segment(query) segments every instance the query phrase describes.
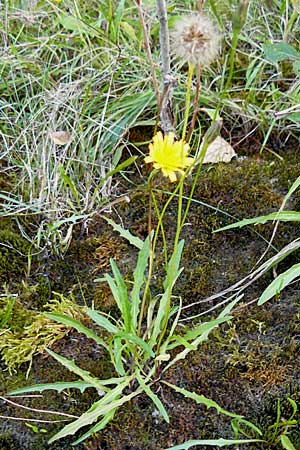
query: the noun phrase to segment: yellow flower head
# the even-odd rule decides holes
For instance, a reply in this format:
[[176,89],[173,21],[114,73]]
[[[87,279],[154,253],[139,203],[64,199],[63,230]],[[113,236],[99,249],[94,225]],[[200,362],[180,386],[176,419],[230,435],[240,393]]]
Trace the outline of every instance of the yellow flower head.
[[175,182],[177,179],[176,172],[183,174],[185,168],[189,166],[193,163],[194,159],[190,157],[187,157],[189,149],[189,145],[182,140],[178,141],[174,141],[175,136],[173,132],[164,137],[160,131],[153,138],[153,143],[150,143],[149,148],[149,155],[145,159],[145,163],[153,163],[154,169],[160,169],[165,177],[169,177],[171,182]]

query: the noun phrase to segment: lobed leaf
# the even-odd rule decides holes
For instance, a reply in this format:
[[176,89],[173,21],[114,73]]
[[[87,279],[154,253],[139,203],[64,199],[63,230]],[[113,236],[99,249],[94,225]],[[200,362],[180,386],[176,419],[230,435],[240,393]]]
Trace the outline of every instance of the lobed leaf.
[[96,311],[92,309],[88,308],[87,310],[87,314],[99,327],[103,328],[110,333],[115,334],[119,332],[120,331],[118,327],[113,324],[109,319]]
[[195,440],[191,440],[179,445],[165,449],[166,450],[187,450],[194,446],[205,445],[210,446],[221,447],[233,445],[245,444],[259,442],[263,442],[260,440],[253,439],[237,440],[233,440],[220,438],[220,439]]
[[102,346],[106,349],[108,350],[108,346],[104,341],[103,339],[98,336],[95,332],[90,329],[86,327],[79,321],[68,316],[62,315],[63,314],[49,313],[44,313],[45,317],[60,323],[68,327],[76,329],[78,332],[82,333],[87,337],[94,340],[98,345]]
[[119,225],[114,222],[113,220],[102,215],[101,217],[109,223],[113,228],[116,231],[131,244],[141,250],[143,246],[144,242],[139,238],[135,236],[132,235],[129,230],[126,230]]

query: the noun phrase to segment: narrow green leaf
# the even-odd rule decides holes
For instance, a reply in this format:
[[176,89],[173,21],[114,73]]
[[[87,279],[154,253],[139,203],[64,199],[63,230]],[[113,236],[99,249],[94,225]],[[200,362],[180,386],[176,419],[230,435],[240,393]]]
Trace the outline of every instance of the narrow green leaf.
[[87,314],[99,327],[103,328],[110,333],[115,334],[119,332],[120,330],[106,317],[96,311],[92,309],[88,308],[87,310]]
[[101,338],[95,333],[90,329],[86,327],[79,321],[72,318],[71,317],[60,314],[50,313],[44,313],[45,316],[51,320],[58,322],[68,327],[76,329],[78,332],[82,333],[87,337],[94,340],[98,345],[102,346],[106,349],[108,350],[108,345],[104,342],[105,341]]
[[127,340],[129,342],[134,344],[138,347],[143,349],[146,354],[154,358],[155,357],[155,353],[153,352],[151,348],[144,340],[137,336],[130,333],[122,332],[118,332],[116,335],[118,338]]
[[218,325],[232,319],[232,317],[230,316],[225,316],[227,317],[223,317],[212,320],[201,324],[195,328],[187,331],[184,335],[184,338],[188,341],[195,339],[202,334],[210,331]]
[[132,327],[132,331],[136,330],[137,326],[137,320],[139,311],[140,299],[140,294],[141,288],[144,282],[144,275],[148,262],[150,250],[149,242],[149,238],[148,236],[146,240],[145,240],[141,249],[139,252],[136,267],[134,271],[134,283],[133,288],[131,294],[131,305]]
[[94,403],[80,418],[69,424],[56,434],[49,440],[49,444],[68,435],[72,435],[76,433],[80,428],[84,426],[89,425],[97,420],[99,416],[105,416],[105,415],[121,406],[142,392],[140,388],[128,395],[119,398],[122,392],[129,384],[133,378],[132,376],[127,377],[126,381],[120,384],[115,388],[109,392],[100,400]]
[[178,244],[176,254],[172,253],[172,255],[168,264],[167,272],[167,276],[163,284],[165,291],[169,285],[169,276],[170,278],[172,271],[173,273],[172,287],[175,283],[179,275],[179,266],[183,249],[184,247],[184,240],[181,240]]
[[287,435],[282,435],[280,439],[281,441],[281,443],[284,449],[289,450],[296,450],[296,449],[290,440]]
[[127,287],[119,270],[114,260],[111,257],[110,261],[111,267],[114,275],[120,301],[121,307],[122,317],[124,321],[125,332],[131,332],[131,306],[129,301]]
[[293,193],[297,190],[300,185],[300,175],[294,182],[290,188],[288,192],[284,198],[281,208],[282,209]]
[[114,339],[114,361],[115,367],[117,371],[121,376],[125,376],[126,373],[123,365],[122,358],[122,352],[125,346],[126,345],[123,345],[120,338],[116,337]]
[[21,388],[9,392],[5,395],[11,396],[25,393],[34,392],[42,392],[46,390],[55,390],[59,393],[66,389],[79,389],[82,394],[86,388],[95,387],[90,383],[79,381],[75,381],[73,382],[60,382],[45,384],[38,384]]
[[293,410],[293,412],[291,416],[290,415],[289,420],[292,420],[297,412],[298,411],[298,407],[297,403],[292,399],[293,398],[287,397],[287,399],[291,405]]
[[258,305],[262,305],[274,296],[279,293],[296,278],[300,276],[300,263],[299,263],[292,266],[291,268],[277,276],[265,290],[261,296],[258,301]]
[[114,16],[114,25],[117,31],[119,29],[119,25],[122,17],[123,15],[125,4],[125,0],[119,0],[117,9],[116,10]]
[[73,360],[70,360],[48,349],[45,350],[55,359],[65,367],[72,372],[79,376],[86,382],[92,385],[101,394],[108,391],[108,388],[107,388],[102,384],[100,380],[93,376],[87,371],[82,369],[78,366],[77,366]]
[[120,25],[120,29],[123,30],[126,35],[134,42],[136,42],[138,38],[138,37],[135,30],[129,23],[125,21],[121,21],[119,27]]
[[71,178],[70,177],[65,171],[62,165],[59,166],[59,171],[62,179],[65,185],[68,186],[75,200],[78,207],[80,207],[80,200],[79,195],[75,186]]
[[221,447],[233,445],[238,445],[258,442],[262,442],[263,441],[254,439],[236,440],[224,439],[220,438],[222,439],[218,439],[196,440],[191,440],[179,445],[165,449],[166,450],[187,450],[194,446],[200,446],[205,445],[210,446]]
[[166,352],[175,348],[179,346],[183,346],[191,350],[196,350],[197,348],[198,347],[194,346],[191,344],[183,337],[179,335],[173,335],[172,339],[170,340],[168,345],[166,348]]
[[[217,327],[222,323],[227,321],[231,319],[231,316],[226,316],[224,317],[220,317],[216,319],[218,322],[213,324],[211,320],[209,323],[211,326],[199,336],[191,342],[192,346],[197,348],[201,343],[208,339],[209,334],[213,329]],[[164,373],[167,370],[172,366],[182,359],[185,359],[188,354],[192,350],[188,348],[184,348],[184,350],[183,350],[172,359],[163,370]],[[219,322],[220,318],[221,322]]]
[[249,219],[243,219],[243,220],[227,226],[221,228],[212,232],[214,233],[235,228],[239,228],[247,225],[254,224],[263,224],[269,221],[275,221],[275,220],[287,222],[288,221],[300,221],[300,213],[295,211],[283,211],[279,212],[275,212],[268,215],[258,217]]
[[98,432],[105,428],[105,427],[113,418],[116,411],[116,409],[113,409],[106,414],[101,421],[96,424],[83,435],[78,439],[74,442],[73,441],[72,445],[77,445],[89,437],[93,434]]
[[105,280],[108,284],[118,307],[122,315],[122,319],[123,317],[123,309],[122,302],[120,297],[118,288],[116,283],[114,279],[109,274],[105,274],[104,278]]
[[205,396],[194,393],[182,388],[177,387],[177,386],[165,381],[162,382],[167,385],[176,391],[180,393],[186,397],[196,401],[197,404],[201,404],[205,406],[209,409],[210,408],[214,408],[216,409],[218,413],[231,417],[236,418],[243,418],[243,416],[236,414],[230,412],[224,409],[214,401],[205,397]]
[[136,247],[141,250],[143,246],[144,242],[139,238],[135,236],[132,235],[129,230],[126,230],[119,225],[117,224],[111,219],[102,215],[101,217],[109,223],[113,228],[116,231],[132,245]]
[[166,422],[169,423],[169,417],[165,408],[161,401],[156,394],[151,391],[150,387],[146,384],[138,371],[136,369],[136,377],[140,385],[143,390],[153,402]]
[[[149,342],[151,349],[156,344],[159,335],[162,330],[162,325],[164,321],[167,310],[166,309],[169,297],[169,291],[168,293],[169,285],[169,276],[170,278],[173,271],[172,280],[170,280],[171,285],[171,289],[175,284],[183,269],[179,269],[179,266],[182,252],[184,245],[184,240],[181,240],[178,245],[176,254],[173,253],[168,264],[167,275],[166,279],[164,281],[164,287],[165,291],[163,295],[161,296],[157,313],[155,319],[153,328]],[[173,270],[171,269],[173,266]]]

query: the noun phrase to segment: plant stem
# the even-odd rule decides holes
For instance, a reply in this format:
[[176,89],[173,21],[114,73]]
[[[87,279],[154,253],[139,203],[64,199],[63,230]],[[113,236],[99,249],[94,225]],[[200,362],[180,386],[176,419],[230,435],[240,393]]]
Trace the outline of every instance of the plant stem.
[[[159,354],[160,347],[167,329],[170,309],[171,309],[171,298],[173,285],[173,281],[175,273],[176,256],[178,248],[178,244],[182,227],[182,214],[183,192],[183,186],[185,178],[185,175],[183,175],[180,180],[179,185],[178,207],[177,214],[177,224],[175,237],[174,241],[173,256],[173,260],[170,269],[169,273],[167,274],[168,282],[167,290],[168,294],[166,307],[164,315],[164,320],[157,347],[157,354]],[[174,197],[174,191],[172,197]]]
[[240,31],[240,28],[234,28],[233,31],[233,35],[230,52],[229,59],[229,65],[230,63],[229,71],[223,92],[222,100],[228,89],[230,87],[234,71],[234,66],[236,50]]
[[153,85],[155,93],[157,100],[158,108],[160,104],[160,95],[158,82],[155,69],[154,62],[152,56],[148,33],[144,17],[144,13],[142,7],[142,0],[136,0],[136,5],[138,10],[139,18],[141,23],[143,34],[144,48],[146,52],[149,63],[152,80]]
[[196,71],[196,84],[194,97],[193,108],[194,108],[191,122],[187,136],[186,141],[190,143],[191,136],[193,132],[198,114],[199,112],[199,97],[201,82],[201,67],[197,64]]
[[172,100],[173,90],[176,80],[170,73],[170,44],[168,24],[167,9],[166,0],[156,0],[158,17],[160,26],[159,29],[160,51],[161,57],[163,86],[160,104],[159,107],[159,115],[161,123],[161,127],[165,134],[169,133],[170,131],[174,131],[174,122],[172,106]]
[[186,97],[185,112],[183,126],[182,136],[182,140],[185,141],[186,132],[187,128],[188,121],[190,108],[191,92],[192,81],[195,65],[189,63],[188,71],[188,75],[186,91]]

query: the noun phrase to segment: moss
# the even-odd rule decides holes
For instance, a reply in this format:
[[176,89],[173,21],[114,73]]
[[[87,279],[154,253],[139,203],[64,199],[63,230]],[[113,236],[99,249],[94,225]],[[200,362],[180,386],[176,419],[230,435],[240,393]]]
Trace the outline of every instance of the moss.
[[0,435],[0,450],[15,450],[16,448],[16,443],[15,441],[10,434],[6,433]]
[[14,280],[19,277],[25,277],[27,268],[27,258],[29,250],[30,245],[26,240],[21,237],[19,233],[3,228],[5,229],[0,230],[0,284],[8,283]]
[[[63,337],[68,331],[66,327],[47,318],[43,314],[24,309],[18,302],[14,308],[8,321],[5,328],[1,332],[0,349],[3,361],[11,374],[14,371],[24,363],[29,363],[28,371],[30,370],[33,356],[44,352],[46,347],[51,347],[55,342]],[[77,306],[73,299],[69,300],[61,295],[55,298],[45,306],[47,310],[58,314],[65,314],[76,319],[83,318],[83,312],[81,308]]]

